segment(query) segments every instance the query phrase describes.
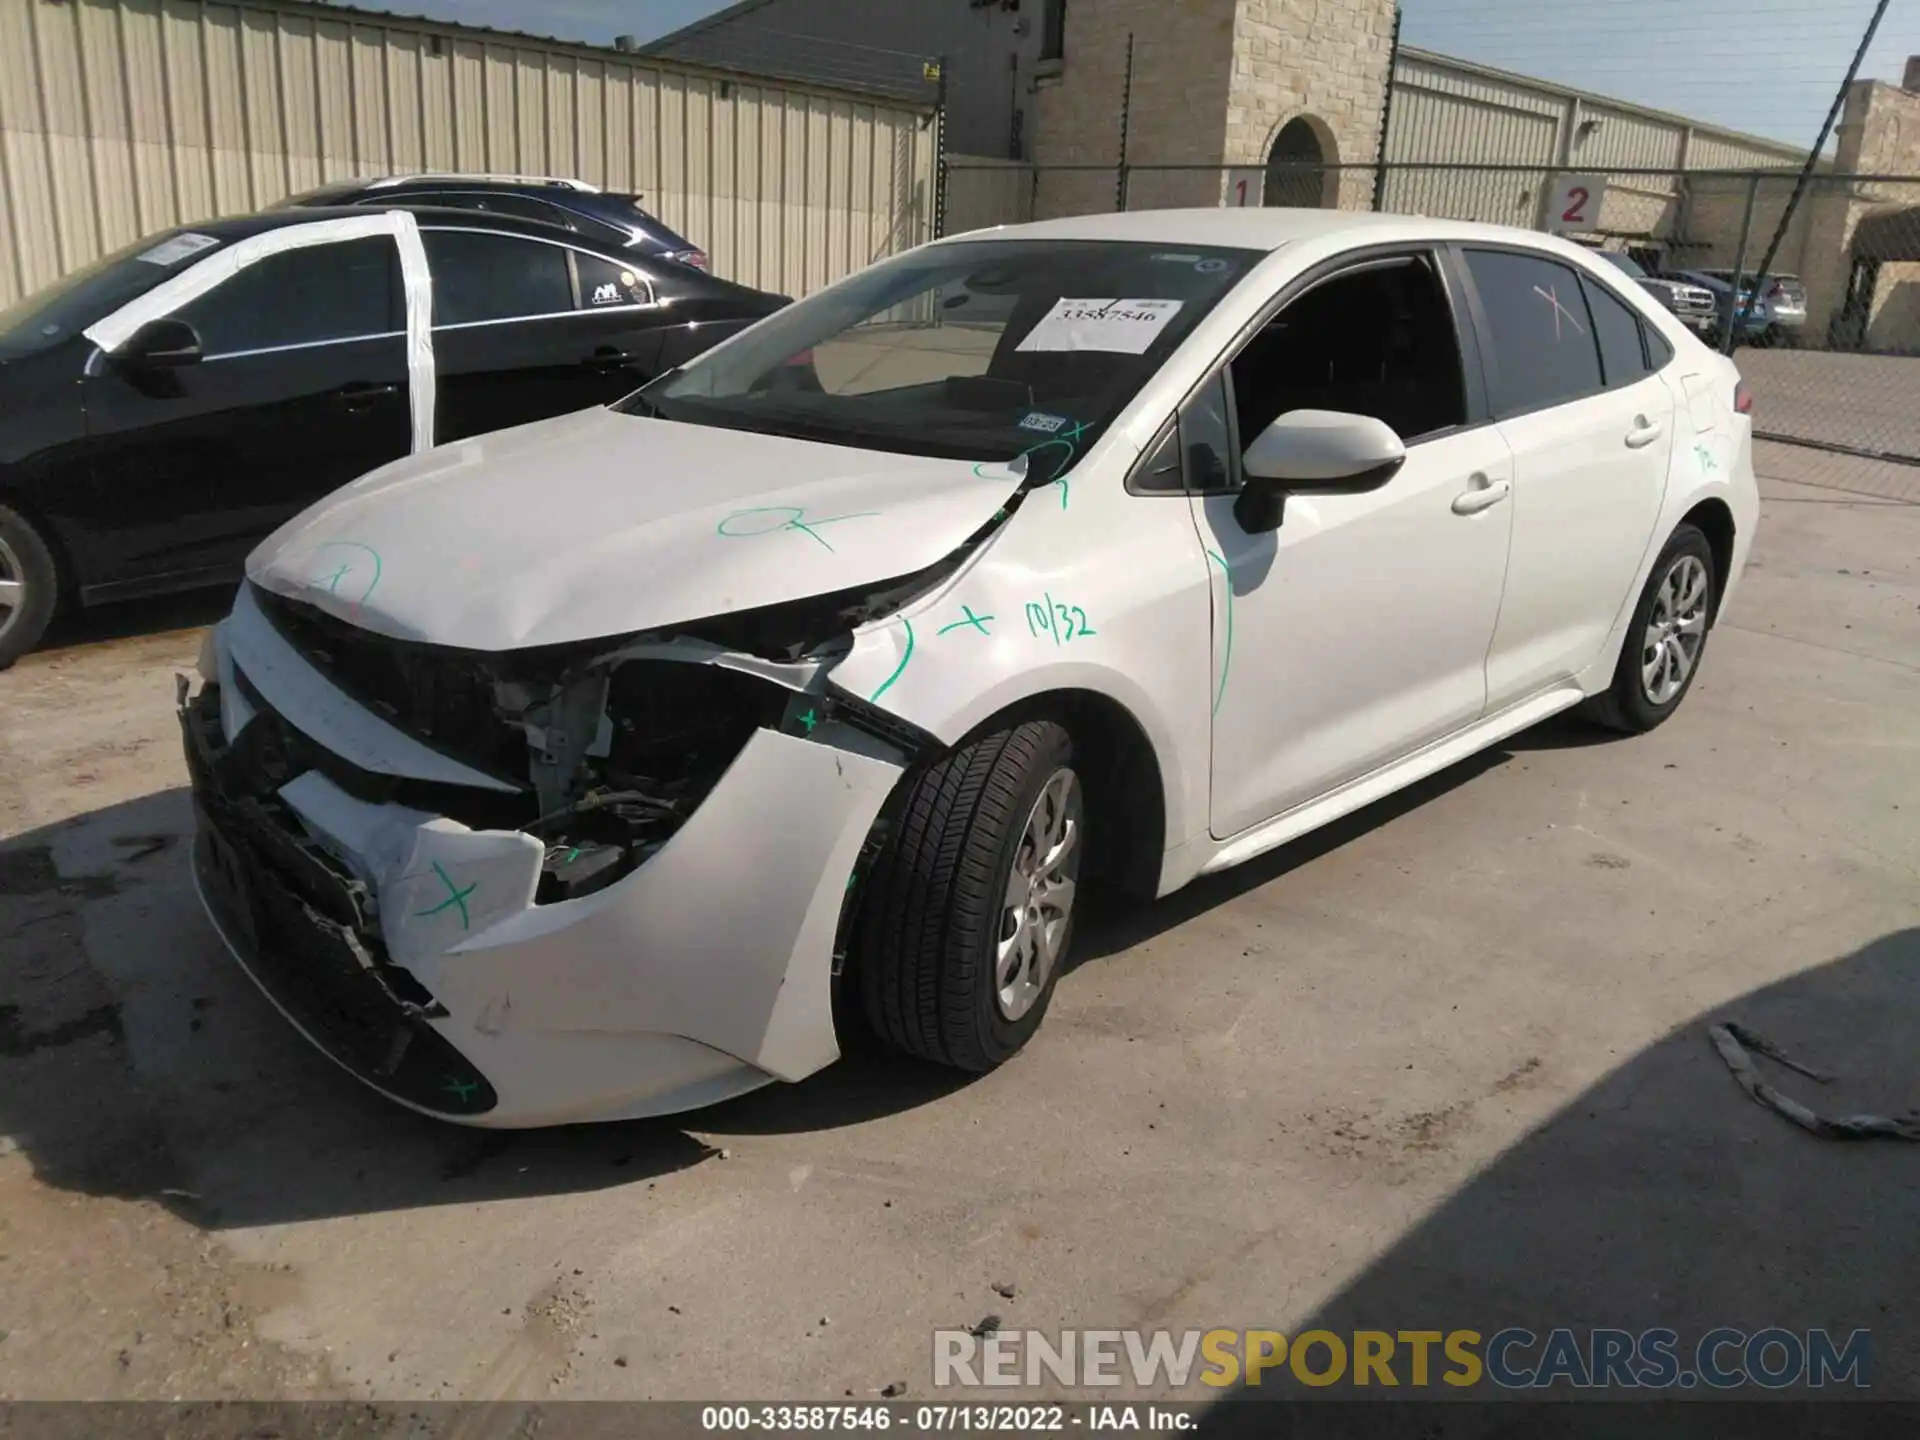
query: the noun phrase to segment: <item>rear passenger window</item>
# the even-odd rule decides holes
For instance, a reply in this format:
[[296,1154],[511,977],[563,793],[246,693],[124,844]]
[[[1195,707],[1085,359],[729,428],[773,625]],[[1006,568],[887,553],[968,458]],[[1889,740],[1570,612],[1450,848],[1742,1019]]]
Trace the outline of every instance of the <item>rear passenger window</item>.
[[1658,372],[1675,359],[1675,352],[1669,341],[1651,326],[1645,327],[1645,338],[1651,371]]
[[1603,286],[1582,276],[1600,350],[1605,384],[1611,389],[1634,383],[1648,375],[1649,369],[1642,341],[1642,323],[1632,309]]
[[1547,259],[1517,253],[1468,249],[1464,256],[1478,292],[1490,334],[1494,409],[1497,419],[1572,401],[1599,392],[1603,387],[1599,348],[1579,276],[1569,267]]
[[433,279],[433,320],[436,327],[569,313],[575,309],[572,280],[562,246],[498,234],[428,229],[422,233]]

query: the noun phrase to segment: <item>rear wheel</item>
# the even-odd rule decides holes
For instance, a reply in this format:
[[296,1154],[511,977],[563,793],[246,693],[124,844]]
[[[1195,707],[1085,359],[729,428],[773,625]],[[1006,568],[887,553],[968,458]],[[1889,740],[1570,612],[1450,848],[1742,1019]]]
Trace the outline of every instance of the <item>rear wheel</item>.
[[1051,721],[1031,721],[970,741],[914,781],[893,837],[876,862],[863,910],[855,963],[867,1019],[882,1039],[898,1049],[970,1072],[990,1071],[1017,1053],[1041,1024],[1071,941],[1085,824],[1083,792],[1069,732]]
[[1712,549],[1703,532],[1689,523],[1679,525],[1655,564],[1631,620],[1611,688],[1588,703],[1589,714],[1602,724],[1630,733],[1644,733],[1664,722],[1679,707],[1697,674],[1707,641],[1718,583]]
[[57,571],[50,549],[24,517],[0,505],[0,669],[4,669],[36,645],[53,615],[58,591]]

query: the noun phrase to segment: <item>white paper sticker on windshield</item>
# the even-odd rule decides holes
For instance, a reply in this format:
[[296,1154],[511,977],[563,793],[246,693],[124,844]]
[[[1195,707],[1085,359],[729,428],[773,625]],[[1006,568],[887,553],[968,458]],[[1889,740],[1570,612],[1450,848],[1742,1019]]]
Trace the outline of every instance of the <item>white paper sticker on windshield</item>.
[[1018,345],[1018,352],[1072,352],[1077,351],[1144,354],[1167,323],[1181,310],[1184,301],[1165,299],[1061,299]]
[[215,238],[195,233],[184,233],[165,241],[140,255],[139,260],[159,266],[169,266],[209,248],[217,246],[220,242]]

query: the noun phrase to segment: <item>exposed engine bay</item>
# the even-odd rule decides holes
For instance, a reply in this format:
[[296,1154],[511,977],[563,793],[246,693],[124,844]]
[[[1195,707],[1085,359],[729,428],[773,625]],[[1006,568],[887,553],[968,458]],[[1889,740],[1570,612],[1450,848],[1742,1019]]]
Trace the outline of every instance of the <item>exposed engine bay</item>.
[[495,791],[332,772],[330,777],[363,799],[407,803],[478,829],[516,829],[546,847],[536,904],[582,899],[619,881],[659,852],[694,813],[758,729],[806,737],[829,720],[847,721],[908,756],[930,743],[913,726],[827,688],[827,672],[846,654],[853,629],[892,612],[947,579],[1018,504],[1018,496],[990,524],[933,567],[894,582],[695,621],[673,630],[562,647],[487,654],[396,640],[359,629],[311,605],[263,590],[254,593],[261,611],[306,660],[365,707],[446,756],[501,782]]

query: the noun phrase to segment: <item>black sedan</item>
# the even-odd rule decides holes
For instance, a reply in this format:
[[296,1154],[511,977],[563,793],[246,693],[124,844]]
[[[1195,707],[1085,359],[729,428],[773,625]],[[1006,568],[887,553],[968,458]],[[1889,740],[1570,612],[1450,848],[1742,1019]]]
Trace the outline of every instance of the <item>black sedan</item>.
[[0,313],[0,668],[32,647],[60,602],[86,604],[238,579],[246,555],[261,538],[316,499],[380,465],[438,444],[613,401],[788,302],[684,267],[516,217],[446,210],[292,209],[217,221],[151,236]]

